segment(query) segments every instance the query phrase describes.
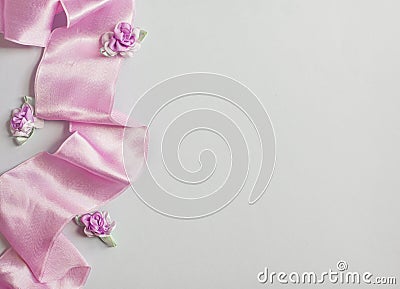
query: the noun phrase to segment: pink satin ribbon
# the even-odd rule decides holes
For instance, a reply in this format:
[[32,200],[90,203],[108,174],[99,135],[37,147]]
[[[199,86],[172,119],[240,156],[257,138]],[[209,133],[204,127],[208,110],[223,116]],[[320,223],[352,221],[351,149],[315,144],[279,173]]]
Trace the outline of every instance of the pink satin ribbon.
[[[0,257],[0,289],[75,289],[83,286],[91,269],[81,255],[62,233],[63,227],[76,215],[86,213],[107,202],[125,190],[130,185],[123,166],[122,144],[125,136],[125,146],[129,146],[135,156],[133,168],[137,175],[144,163],[147,151],[146,127],[133,123],[127,124],[127,117],[113,110],[115,85],[121,61],[120,57],[106,58],[99,53],[99,39],[102,34],[112,30],[118,22],[132,22],[134,4],[132,0],[31,0],[0,0],[0,30],[6,39],[22,44],[46,47],[37,72],[35,83],[36,112],[38,117],[47,120],[64,120],[70,122],[71,135],[54,154],[42,153],[0,176],[0,231],[12,246]],[[68,27],[58,28],[51,32],[54,15],[64,10],[68,20]]]

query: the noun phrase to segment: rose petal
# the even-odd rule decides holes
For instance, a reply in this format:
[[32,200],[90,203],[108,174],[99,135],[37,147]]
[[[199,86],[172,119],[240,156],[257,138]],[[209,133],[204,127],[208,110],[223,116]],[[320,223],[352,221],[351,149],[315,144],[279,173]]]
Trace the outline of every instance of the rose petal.
[[17,108],[13,110],[12,113],[14,115],[20,112],[20,108]]
[[108,226],[110,226],[109,229],[110,232],[115,229],[116,225],[116,222],[114,221]]
[[105,219],[107,224],[110,224],[111,222],[111,218],[108,212],[104,211],[103,214],[104,219]]
[[140,28],[135,27],[133,31],[133,35],[134,35],[136,40],[139,40],[140,34],[140,30],[141,32]]
[[127,45],[123,45],[125,44],[119,41],[118,40],[115,44],[115,51],[122,52],[129,50],[131,48]]
[[81,223],[85,225],[87,228],[90,224],[90,222],[91,214],[85,214],[81,216],[80,219]]
[[22,145],[29,139],[25,137],[17,137],[16,136],[15,141],[17,144],[18,145]]
[[123,30],[129,30],[129,32],[132,31],[132,25],[130,23],[124,22],[122,22],[118,24],[117,27],[118,29],[122,31]]
[[94,234],[85,227],[84,229],[84,233],[85,233],[87,237],[93,237],[96,235]]
[[111,57],[116,56],[118,53],[114,51],[109,47],[109,43],[106,43],[104,47],[104,49],[107,55],[105,56]]
[[32,121],[32,122],[34,121],[33,114],[33,107],[27,103],[24,103],[22,106],[21,112],[25,113],[24,114],[24,118],[28,121]]
[[122,40],[124,35],[123,32],[119,31],[120,30],[115,30],[114,33],[113,37],[117,40]]
[[121,52],[120,55],[125,58],[129,58],[134,56],[134,52],[131,50],[127,50],[129,51]]
[[109,33],[104,33],[101,38],[101,44],[103,45],[107,42],[111,40],[113,36],[113,33],[111,32],[107,32]]

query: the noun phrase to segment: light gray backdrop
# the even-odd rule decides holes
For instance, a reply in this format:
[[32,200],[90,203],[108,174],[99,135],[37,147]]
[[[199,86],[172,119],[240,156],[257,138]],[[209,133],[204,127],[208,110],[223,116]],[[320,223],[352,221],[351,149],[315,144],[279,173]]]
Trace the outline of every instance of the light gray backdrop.
[[[106,207],[119,224],[114,236],[120,241],[116,249],[106,249],[101,242],[80,237],[72,223],[64,231],[93,267],[86,289],[118,288],[165,289],[236,289],[269,287],[257,282],[257,273],[267,267],[273,271],[324,271],[336,268],[336,261],[345,260],[353,271],[369,271],[378,276],[398,276],[400,265],[399,199],[400,127],[400,74],[399,1],[345,0],[254,0],[250,1],[228,0],[173,0],[169,1],[139,0],[137,4],[137,23],[150,32],[138,56],[125,62],[118,82],[117,107],[126,110],[136,99],[157,82],[175,75],[195,71],[206,71],[224,74],[243,82],[255,92],[269,112],[276,131],[277,147],[277,164],[275,173],[266,195],[252,207],[247,204],[248,188],[226,209],[208,218],[186,221],[169,218],[156,213],[143,204],[130,189]],[[20,105],[20,96],[32,93],[32,79],[41,53],[41,49],[23,47],[1,40],[0,57],[1,92],[0,103],[0,172],[5,171],[43,150],[54,151],[68,134],[66,123],[49,121],[24,147],[16,148],[8,136],[6,125],[11,109]],[[336,288],[341,285],[324,284],[322,288]],[[379,288],[393,288],[397,286],[379,286]]]

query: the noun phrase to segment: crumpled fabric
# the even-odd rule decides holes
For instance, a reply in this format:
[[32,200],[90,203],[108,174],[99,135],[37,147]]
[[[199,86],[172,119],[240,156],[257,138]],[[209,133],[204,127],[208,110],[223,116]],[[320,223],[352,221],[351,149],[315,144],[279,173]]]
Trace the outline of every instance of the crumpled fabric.
[[[145,161],[147,149],[146,127],[128,120],[126,116],[113,109],[115,86],[121,62],[121,57],[106,58],[99,53],[99,38],[103,33],[111,31],[118,22],[132,22],[134,7],[133,0],[0,0],[0,31],[6,39],[20,44],[45,47],[44,53],[38,68],[35,81],[36,117],[47,120],[62,120],[70,122],[70,136],[54,154],[42,152],[0,176],[0,232],[12,246],[0,256],[0,289],[76,289],[84,286],[91,268],[78,251],[62,233],[63,228],[74,216],[89,212],[104,204],[124,191],[133,180],[127,177],[123,163],[123,144],[133,152],[134,165],[130,164],[138,175]],[[63,11],[67,17],[67,27],[60,27],[51,32],[55,15]]]

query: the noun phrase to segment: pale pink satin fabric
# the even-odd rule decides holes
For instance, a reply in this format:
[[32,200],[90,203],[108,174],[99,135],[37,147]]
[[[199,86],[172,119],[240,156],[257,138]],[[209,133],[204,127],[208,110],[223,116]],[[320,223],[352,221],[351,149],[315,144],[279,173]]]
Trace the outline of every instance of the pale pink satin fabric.
[[[36,109],[39,119],[70,121],[71,135],[54,154],[41,153],[4,174],[0,178],[0,231],[12,246],[0,257],[0,289],[77,289],[83,286],[91,269],[78,251],[61,233],[64,226],[75,216],[92,210],[120,194],[129,184],[123,165],[122,145],[124,136],[128,140],[124,145],[131,149],[136,157],[134,161],[137,175],[143,165],[147,149],[146,128],[134,123],[127,124],[127,118],[112,109],[115,85],[121,61],[120,57],[106,58],[99,53],[99,39],[101,34],[112,30],[118,22],[132,22],[134,7],[133,0],[59,0],[0,0],[0,30],[7,39],[18,43],[46,47],[38,69],[35,82]],[[51,31],[54,15],[63,10],[67,14],[68,26]]]

